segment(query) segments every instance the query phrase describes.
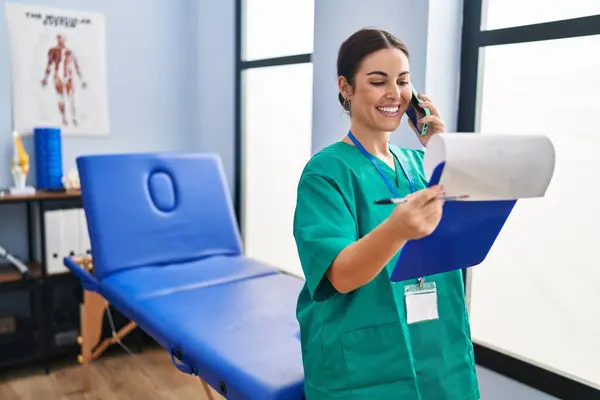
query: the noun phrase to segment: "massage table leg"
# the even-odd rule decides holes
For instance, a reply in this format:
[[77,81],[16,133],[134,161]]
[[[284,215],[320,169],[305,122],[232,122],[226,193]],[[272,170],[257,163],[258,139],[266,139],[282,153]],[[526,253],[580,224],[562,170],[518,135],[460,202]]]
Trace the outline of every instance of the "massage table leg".
[[82,366],[83,380],[83,385],[84,391],[88,391],[91,387],[90,376],[90,364],[93,360],[92,352],[94,348],[99,342],[101,337],[104,313],[105,310],[108,305],[107,301],[98,294],[84,290],[84,299],[83,303],[80,307],[80,329],[81,335],[78,339],[81,349],[81,353],[78,358],[78,360]]
[[[81,348],[81,352],[78,358],[79,363],[82,365],[82,371],[83,387],[84,391],[89,391],[91,387],[90,366],[91,362],[96,359],[110,346],[119,342],[138,326],[132,321],[118,331],[110,338],[105,339],[98,345],[101,338],[104,314],[110,304],[101,295],[95,292],[84,290],[83,303],[80,307],[80,328],[81,336],[78,337],[78,342]],[[77,263],[89,272],[92,268],[92,261],[90,257],[77,258]]]
[[102,333],[103,319],[105,312],[109,305],[107,301],[97,293],[84,291],[84,304],[81,305],[81,335],[78,342],[81,346],[81,353],[79,357],[79,361],[82,365],[83,371],[83,386],[85,391],[90,390],[90,363],[98,358],[108,347],[117,343],[121,340],[137,327],[136,323],[131,321],[110,338],[105,339],[98,345]]

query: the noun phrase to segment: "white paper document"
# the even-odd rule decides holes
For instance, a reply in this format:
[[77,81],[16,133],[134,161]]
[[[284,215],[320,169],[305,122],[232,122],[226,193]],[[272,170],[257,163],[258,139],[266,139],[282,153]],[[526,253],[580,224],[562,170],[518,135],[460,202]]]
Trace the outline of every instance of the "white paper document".
[[433,135],[427,146],[424,161],[424,171],[429,182],[438,164],[445,163],[440,182],[444,187],[446,196],[461,196],[466,201],[499,200],[514,200],[524,198],[544,197],[553,175],[555,166],[555,149],[549,138],[542,135],[487,134],[473,133],[444,133]]

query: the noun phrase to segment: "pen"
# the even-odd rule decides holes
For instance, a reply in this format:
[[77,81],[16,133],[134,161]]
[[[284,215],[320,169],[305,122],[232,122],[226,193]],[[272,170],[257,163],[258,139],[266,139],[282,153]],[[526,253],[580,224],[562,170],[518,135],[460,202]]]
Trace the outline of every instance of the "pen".
[[[405,202],[408,200],[405,196],[401,198],[395,198],[383,199],[375,201],[374,204],[380,205],[393,204],[400,204]],[[461,195],[457,196],[442,196],[441,198],[446,201],[453,200],[465,199],[469,197],[469,195]]]

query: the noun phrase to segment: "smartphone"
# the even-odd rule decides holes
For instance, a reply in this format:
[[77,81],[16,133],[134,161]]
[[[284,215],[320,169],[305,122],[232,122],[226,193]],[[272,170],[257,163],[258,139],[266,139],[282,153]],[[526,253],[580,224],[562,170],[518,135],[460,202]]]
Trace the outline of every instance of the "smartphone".
[[[412,97],[411,101],[411,105],[407,108],[406,113],[413,125],[417,128],[418,124],[417,122],[419,118],[418,118],[416,110],[419,109],[426,115],[424,116],[429,116],[431,111],[427,108],[422,108],[418,105],[423,102],[418,97],[418,92],[411,83]],[[419,131],[420,136],[425,136],[427,132],[428,123],[424,123],[422,128],[420,133]]]

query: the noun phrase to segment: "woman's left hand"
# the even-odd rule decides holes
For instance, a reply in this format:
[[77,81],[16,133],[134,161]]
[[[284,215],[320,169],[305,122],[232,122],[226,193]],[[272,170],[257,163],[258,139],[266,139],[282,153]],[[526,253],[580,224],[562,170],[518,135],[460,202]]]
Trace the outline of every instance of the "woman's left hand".
[[[418,109],[416,110],[418,118],[418,128],[414,127],[410,119],[408,119],[409,126],[410,126],[423,146],[425,146],[433,134],[444,132],[445,130],[445,126],[443,121],[440,116],[439,111],[435,105],[431,102],[430,98],[423,94],[419,93],[418,96],[423,102],[419,104],[421,108],[425,107],[429,109],[431,115],[426,116],[422,109]],[[424,123],[428,123],[427,132],[425,136],[421,136],[420,133]]]

